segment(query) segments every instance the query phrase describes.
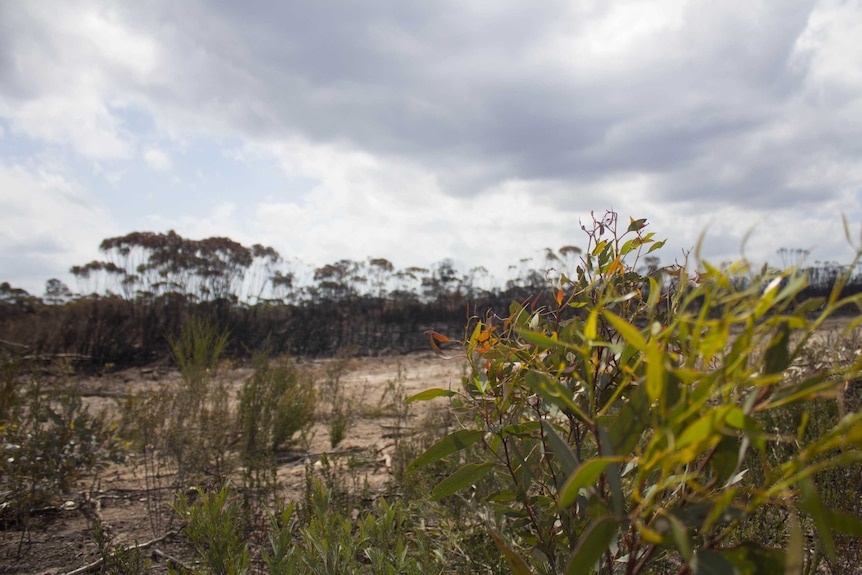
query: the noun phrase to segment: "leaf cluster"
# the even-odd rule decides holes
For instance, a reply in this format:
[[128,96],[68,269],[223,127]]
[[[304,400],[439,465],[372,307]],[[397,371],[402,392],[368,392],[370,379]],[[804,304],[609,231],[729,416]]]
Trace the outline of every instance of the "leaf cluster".
[[[431,499],[457,496],[492,474],[506,487],[480,495],[498,526],[491,534],[514,573],[643,573],[662,563],[678,566],[679,572],[782,572],[804,562],[801,524],[815,525],[829,561],[836,561],[833,532],[862,536],[862,519],[824,506],[815,481],[818,473],[862,460],[862,414],[849,413],[811,438],[806,433],[807,417],[789,434],[776,434],[762,426],[763,415],[796,407],[804,412],[811,401],[838,395],[845,382],[859,377],[862,359],[800,374],[792,369],[823,322],[838,309],[858,303],[858,296],[841,297],[841,281],[827,299],[800,301],[807,277],[792,270],[775,273],[763,269],[755,282],[743,286],[731,279],[748,270],[744,261],[720,268],[701,261],[695,274],[684,263],[640,274],[637,261],[662,246],[646,228],[646,220],[631,220],[624,229],[612,211],[583,227],[590,240],[572,279],[562,275],[553,287],[556,306],[536,308],[513,302],[505,319],[490,315],[470,322],[461,345],[472,368],[460,391],[429,390],[412,398],[416,400],[448,395],[464,426],[441,439],[413,462],[413,470],[481,444],[484,456],[461,466],[437,485]],[[778,548],[733,537],[742,521],[768,506],[784,509],[790,525],[785,545]],[[433,348],[451,339],[432,333]],[[762,470],[756,479],[746,477],[754,463]],[[793,446],[776,451],[775,444]]]

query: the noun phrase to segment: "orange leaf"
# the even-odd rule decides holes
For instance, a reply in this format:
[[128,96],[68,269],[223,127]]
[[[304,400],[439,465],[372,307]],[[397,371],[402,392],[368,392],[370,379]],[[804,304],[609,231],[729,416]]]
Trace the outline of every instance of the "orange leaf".
[[439,333],[432,330],[428,330],[430,331],[425,332],[434,340],[441,343],[449,342],[454,340],[444,335]]

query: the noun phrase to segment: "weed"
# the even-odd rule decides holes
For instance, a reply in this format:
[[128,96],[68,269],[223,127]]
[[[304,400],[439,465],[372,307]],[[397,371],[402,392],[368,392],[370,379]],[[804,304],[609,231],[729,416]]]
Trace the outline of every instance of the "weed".
[[331,448],[335,448],[343,441],[354,417],[353,397],[348,395],[342,380],[350,365],[350,358],[349,353],[344,353],[331,361],[326,369],[323,384],[323,392],[322,401],[327,409],[326,418]]

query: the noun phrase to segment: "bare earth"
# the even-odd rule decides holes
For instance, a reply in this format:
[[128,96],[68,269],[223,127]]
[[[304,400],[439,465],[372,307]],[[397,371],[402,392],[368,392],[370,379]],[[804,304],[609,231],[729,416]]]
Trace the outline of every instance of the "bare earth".
[[[42,511],[33,521],[28,532],[14,529],[0,531],[0,574],[69,574],[99,559],[92,532],[93,517],[99,516],[115,544],[134,545],[151,541],[154,537],[142,464],[132,456],[126,464],[112,467],[95,477],[83,479],[63,505]],[[344,441],[332,450],[325,425],[316,425],[307,452],[298,452],[279,466],[279,477],[288,498],[299,498],[305,485],[306,464],[313,466],[324,452],[334,461],[361,454],[359,474],[373,486],[382,486],[390,475],[393,418],[381,416],[379,407],[389,401],[390,382],[401,382],[407,396],[429,388],[459,388],[466,365],[462,359],[444,360],[429,352],[402,356],[352,359],[342,380],[353,401],[356,418]],[[131,369],[79,381],[86,402],[94,412],[101,409],[116,410],[117,402],[128,395],[157,388],[179,378],[178,371],[166,368]],[[149,557],[154,549],[188,562],[191,557],[180,537],[170,536],[146,548],[144,555]],[[162,506],[161,533],[178,527],[166,508],[172,495],[166,491],[157,503]],[[237,389],[252,371],[244,367],[229,370],[222,375]],[[407,425],[416,425],[428,404],[420,402],[411,406]],[[322,374],[330,360],[317,360],[301,363]],[[165,573],[168,569],[157,556],[153,561],[153,572]]]

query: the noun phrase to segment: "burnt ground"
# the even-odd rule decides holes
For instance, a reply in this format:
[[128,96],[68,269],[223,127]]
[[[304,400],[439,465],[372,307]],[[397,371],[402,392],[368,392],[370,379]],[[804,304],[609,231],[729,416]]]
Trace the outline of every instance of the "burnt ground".
[[[170,477],[165,477],[156,486],[149,484],[141,455],[130,455],[122,465],[114,465],[77,483],[74,490],[55,506],[40,510],[32,517],[28,530],[12,527],[0,531],[0,574],[45,575],[73,573],[98,560],[100,555],[93,536],[93,524],[98,520],[117,546],[143,545],[142,554],[152,561],[154,573],[167,573],[166,555],[187,563],[193,556],[178,533],[179,525],[170,507],[173,495]],[[407,396],[431,387],[458,388],[465,368],[463,360],[443,360],[429,352],[390,357],[350,359],[342,381],[353,406],[354,420],[345,438],[334,450],[330,445],[327,429],[323,423],[317,423],[304,450],[284,454],[279,458],[278,477],[286,499],[300,499],[305,485],[307,467],[313,471],[323,452],[334,465],[350,460],[354,476],[376,489],[383,489],[392,474],[393,433],[409,434],[429,405],[423,402],[412,404],[405,422],[400,422],[384,407],[392,401],[392,390],[399,388]],[[115,413],[125,397],[157,388],[179,379],[179,372],[162,365],[78,379],[77,383],[91,412],[105,409]],[[220,376],[237,390],[252,371],[247,366],[222,370]],[[332,360],[315,360],[300,363],[322,377]]]

